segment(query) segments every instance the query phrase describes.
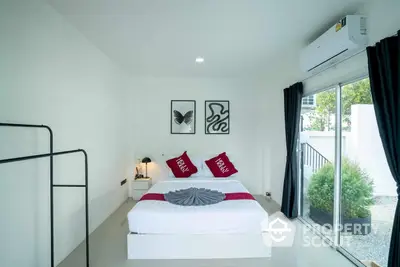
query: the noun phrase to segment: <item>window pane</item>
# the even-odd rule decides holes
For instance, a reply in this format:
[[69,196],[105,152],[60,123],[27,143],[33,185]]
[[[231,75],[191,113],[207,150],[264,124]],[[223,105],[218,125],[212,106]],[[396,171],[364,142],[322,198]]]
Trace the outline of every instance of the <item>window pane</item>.
[[336,116],[335,112],[336,104],[336,89],[334,88],[329,90],[321,92],[303,99],[300,140],[301,146],[300,163],[302,187],[301,212],[302,217],[319,231],[333,241],[332,223],[333,224],[334,171],[335,145],[335,120]]

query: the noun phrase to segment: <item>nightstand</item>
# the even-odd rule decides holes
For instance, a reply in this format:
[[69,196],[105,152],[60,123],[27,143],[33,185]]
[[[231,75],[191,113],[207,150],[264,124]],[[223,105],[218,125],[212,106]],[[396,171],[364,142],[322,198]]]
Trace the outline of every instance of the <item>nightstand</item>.
[[138,178],[140,179],[133,180],[131,185],[132,193],[132,197],[134,200],[138,200],[148,191],[152,184],[151,178]]

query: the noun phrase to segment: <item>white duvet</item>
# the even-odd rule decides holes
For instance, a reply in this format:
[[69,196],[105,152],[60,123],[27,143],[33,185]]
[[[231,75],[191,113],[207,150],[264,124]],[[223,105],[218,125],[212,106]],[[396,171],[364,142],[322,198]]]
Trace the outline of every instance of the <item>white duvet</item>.
[[[149,234],[203,234],[226,233],[262,233],[262,227],[268,218],[266,211],[254,200],[227,200],[216,204],[204,206],[178,206],[165,201],[144,200],[137,203],[128,214],[129,230],[134,233]],[[224,193],[245,192],[249,192],[239,181],[235,180],[210,179],[206,180],[192,179],[179,179],[159,182],[149,189],[148,193],[166,193],[170,191],[192,187],[213,189]]]

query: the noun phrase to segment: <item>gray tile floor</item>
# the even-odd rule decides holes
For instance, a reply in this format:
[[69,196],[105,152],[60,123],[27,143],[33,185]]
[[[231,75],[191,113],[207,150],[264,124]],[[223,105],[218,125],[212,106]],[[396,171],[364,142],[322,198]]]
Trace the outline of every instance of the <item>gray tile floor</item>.
[[[323,244],[320,238],[305,230],[305,226],[297,220],[295,222],[297,228],[295,242],[294,246],[289,248],[272,248],[272,257],[268,259],[232,259],[188,260],[126,260],[126,236],[128,232],[128,226],[126,216],[128,212],[135,204],[133,200],[128,200],[90,235],[90,257],[91,267],[152,267],[156,266],[169,267],[179,267],[183,266],[198,267],[233,267],[237,266],[256,267],[312,267],[316,266],[331,267],[348,267],[355,266],[340,254],[331,248]],[[84,244],[82,243],[62,262],[57,267],[84,267],[85,258]],[[265,200],[263,196],[257,196],[257,201],[271,214],[279,209],[278,205],[274,202]],[[321,244],[317,247],[308,247],[304,241],[304,236],[312,237],[314,243]]]

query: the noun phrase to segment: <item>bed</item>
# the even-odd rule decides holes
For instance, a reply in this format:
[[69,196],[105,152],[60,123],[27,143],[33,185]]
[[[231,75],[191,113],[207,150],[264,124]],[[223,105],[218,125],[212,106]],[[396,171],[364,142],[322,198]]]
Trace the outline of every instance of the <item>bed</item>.
[[[181,206],[172,204],[166,201],[151,200],[139,201],[128,213],[129,232],[128,237],[128,259],[185,259],[269,257],[271,252],[267,239],[268,215],[256,200],[241,199],[239,200],[228,200],[205,206]],[[163,194],[171,191],[193,187],[198,188],[205,188],[219,191],[223,193],[248,193],[247,189],[237,180],[231,179],[198,179],[178,179],[162,181],[155,184],[148,192]]]

